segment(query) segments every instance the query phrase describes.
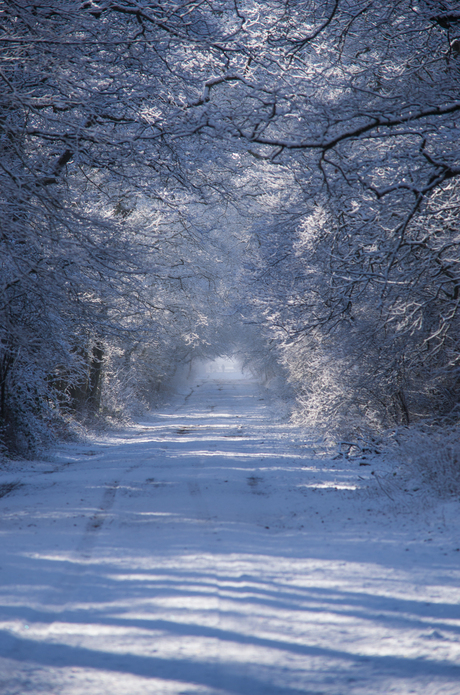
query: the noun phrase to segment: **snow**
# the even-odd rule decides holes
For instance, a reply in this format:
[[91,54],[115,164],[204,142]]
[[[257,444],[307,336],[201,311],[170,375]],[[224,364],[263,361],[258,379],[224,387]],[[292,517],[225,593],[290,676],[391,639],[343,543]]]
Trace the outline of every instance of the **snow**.
[[0,634],[0,692],[4,695],[35,693],[74,695],[146,695],[336,695],[381,693],[460,694],[460,581],[458,525],[460,510],[458,501],[444,502],[420,493],[404,493],[396,484],[390,489],[378,459],[366,467],[352,461],[325,459],[301,431],[284,421],[260,385],[238,372],[235,364],[217,364],[201,372],[167,408],[122,431],[96,438],[90,444],[61,446],[51,461],[11,463],[0,474],[1,541]]

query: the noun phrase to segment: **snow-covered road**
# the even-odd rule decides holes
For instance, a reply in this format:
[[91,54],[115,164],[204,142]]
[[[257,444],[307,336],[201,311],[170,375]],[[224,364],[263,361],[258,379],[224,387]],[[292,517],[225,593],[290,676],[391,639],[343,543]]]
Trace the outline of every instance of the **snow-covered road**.
[[51,463],[12,463],[0,473],[0,694],[38,693],[72,695],[366,695],[375,693],[460,694],[460,551],[458,502],[433,504],[425,509],[408,495],[390,500],[375,482],[370,466],[316,457],[297,430],[275,417],[257,383],[225,374],[194,382],[177,403],[137,425],[94,441],[91,446],[62,446]]

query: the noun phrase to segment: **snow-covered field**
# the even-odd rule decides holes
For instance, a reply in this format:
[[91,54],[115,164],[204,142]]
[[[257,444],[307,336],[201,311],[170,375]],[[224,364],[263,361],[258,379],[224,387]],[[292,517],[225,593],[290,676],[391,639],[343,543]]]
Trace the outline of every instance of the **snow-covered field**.
[[257,383],[236,373],[220,372],[195,380],[173,404],[135,426],[85,445],[61,446],[51,462],[11,463],[0,473],[0,605],[0,694],[5,695],[36,693],[75,695],[335,695],[383,693],[460,694],[460,506],[458,501],[443,502],[389,485],[376,460],[371,466],[318,456],[299,431],[282,421]]

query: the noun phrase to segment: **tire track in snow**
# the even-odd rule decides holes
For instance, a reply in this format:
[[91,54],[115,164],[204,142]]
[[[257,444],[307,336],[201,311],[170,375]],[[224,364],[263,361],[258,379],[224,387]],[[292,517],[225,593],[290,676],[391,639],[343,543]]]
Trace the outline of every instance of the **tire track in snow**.
[[210,522],[212,519],[209,509],[202,492],[200,485],[196,482],[188,482],[187,484],[191,497],[194,499],[196,508],[196,519],[199,521]]
[[4,497],[16,489],[23,486],[23,485],[24,484],[19,481],[14,482],[2,484],[0,486],[0,498]]
[[78,553],[82,555],[86,558],[90,557],[96,541],[96,535],[101,529],[115,501],[116,493],[119,486],[119,481],[114,481],[111,485],[106,488],[103,495],[100,508],[88,521],[82,538],[76,549]]

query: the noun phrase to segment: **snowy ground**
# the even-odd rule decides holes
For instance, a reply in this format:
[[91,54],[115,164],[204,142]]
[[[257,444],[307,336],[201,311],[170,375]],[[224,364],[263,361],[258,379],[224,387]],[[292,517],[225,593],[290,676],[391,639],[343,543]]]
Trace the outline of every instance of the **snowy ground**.
[[95,440],[91,446],[62,446],[51,463],[11,464],[0,473],[0,694],[5,695],[36,693],[75,695],[361,695],[375,693],[460,694],[460,551],[458,502],[443,503],[377,483],[378,461],[369,466],[318,457],[296,430],[276,417],[256,383],[237,374],[220,373],[196,382],[167,409],[122,432]]

